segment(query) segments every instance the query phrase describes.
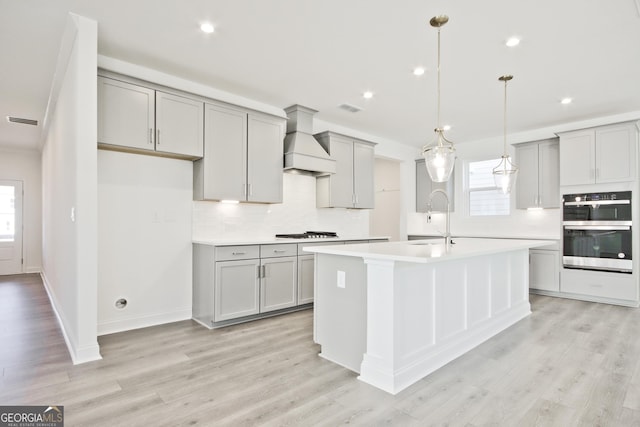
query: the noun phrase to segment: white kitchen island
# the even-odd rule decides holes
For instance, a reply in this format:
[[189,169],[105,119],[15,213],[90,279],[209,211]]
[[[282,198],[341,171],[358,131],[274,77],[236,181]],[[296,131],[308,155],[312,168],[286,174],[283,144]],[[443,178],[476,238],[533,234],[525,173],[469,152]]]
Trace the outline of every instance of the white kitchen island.
[[321,345],[321,356],[360,374],[359,379],[392,394],[397,393],[530,314],[528,283],[529,249],[550,244],[541,240],[493,239],[460,238],[448,249],[443,242],[434,240],[312,247],[305,250],[315,253],[315,283],[314,340]]

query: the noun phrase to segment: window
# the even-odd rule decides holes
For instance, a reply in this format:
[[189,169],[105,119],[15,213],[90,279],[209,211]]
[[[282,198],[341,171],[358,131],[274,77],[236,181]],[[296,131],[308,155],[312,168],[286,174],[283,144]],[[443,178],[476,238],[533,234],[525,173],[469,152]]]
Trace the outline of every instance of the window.
[[492,169],[499,164],[500,159],[493,159],[489,160],[468,163],[469,205],[470,216],[510,215],[510,199],[509,194],[504,194],[496,188],[492,173]]

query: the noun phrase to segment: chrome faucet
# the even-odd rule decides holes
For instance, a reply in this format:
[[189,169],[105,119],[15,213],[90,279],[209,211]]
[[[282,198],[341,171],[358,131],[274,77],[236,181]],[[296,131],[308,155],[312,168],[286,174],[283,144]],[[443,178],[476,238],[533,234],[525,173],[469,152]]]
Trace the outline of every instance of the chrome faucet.
[[451,247],[452,241],[450,229],[450,205],[449,198],[447,194],[444,190],[440,189],[435,189],[430,193],[429,198],[428,205],[429,207],[427,215],[427,222],[430,223],[431,221],[431,206],[432,200],[435,194],[438,193],[442,194],[445,198],[447,207],[446,214],[446,227],[444,236],[445,242],[445,246],[447,249]]

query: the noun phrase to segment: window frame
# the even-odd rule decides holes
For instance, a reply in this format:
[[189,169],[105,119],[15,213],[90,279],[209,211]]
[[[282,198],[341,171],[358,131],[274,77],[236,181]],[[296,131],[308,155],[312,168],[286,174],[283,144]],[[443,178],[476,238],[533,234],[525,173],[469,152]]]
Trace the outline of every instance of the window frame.
[[481,158],[479,159],[468,159],[464,161],[463,174],[464,172],[464,178],[465,212],[466,216],[470,218],[489,218],[510,217],[513,211],[513,198],[511,197],[511,193],[504,195],[504,198],[508,199],[508,203],[506,203],[508,211],[506,213],[488,214],[472,214],[471,199],[472,193],[490,190],[495,190],[497,195],[501,195],[501,194],[495,184],[492,186],[471,188],[471,164],[483,162],[495,162],[495,165],[498,165],[501,159],[499,158],[494,159],[492,158]]

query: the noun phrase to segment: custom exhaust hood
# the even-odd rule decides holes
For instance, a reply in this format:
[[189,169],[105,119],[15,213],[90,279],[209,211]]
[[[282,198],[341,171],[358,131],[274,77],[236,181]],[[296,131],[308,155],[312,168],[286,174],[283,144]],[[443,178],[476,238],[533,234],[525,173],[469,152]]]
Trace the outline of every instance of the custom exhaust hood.
[[284,110],[287,114],[288,118],[287,125],[287,133],[284,142],[284,171],[298,171],[309,172],[315,175],[322,174],[336,173],[336,163],[312,135],[313,115],[318,111],[299,105],[292,105]]

